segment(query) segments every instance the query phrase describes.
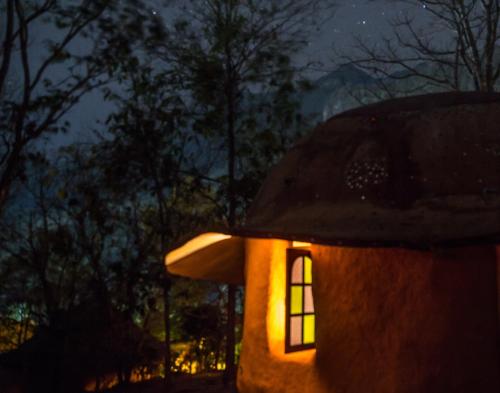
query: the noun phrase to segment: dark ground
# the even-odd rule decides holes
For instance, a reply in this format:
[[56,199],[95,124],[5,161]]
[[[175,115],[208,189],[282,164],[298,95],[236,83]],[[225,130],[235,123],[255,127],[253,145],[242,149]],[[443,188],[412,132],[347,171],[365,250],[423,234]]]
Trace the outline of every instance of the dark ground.
[[115,388],[105,391],[105,393],[229,393],[231,390],[223,385],[221,376],[217,375],[212,375],[208,376],[183,376],[175,377],[173,387],[166,391],[163,384],[163,380],[157,379],[141,383],[132,384],[126,387]]
[[[166,390],[162,378],[156,378],[149,381],[138,383],[132,383],[127,386],[119,386],[106,390],[100,391],[103,393],[231,393],[230,387],[225,387],[222,378],[222,374],[205,374],[203,375],[174,375],[172,386]],[[0,366],[0,393],[21,393],[24,391],[22,385],[22,379],[16,378],[16,375],[12,373],[12,370],[2,369]]]

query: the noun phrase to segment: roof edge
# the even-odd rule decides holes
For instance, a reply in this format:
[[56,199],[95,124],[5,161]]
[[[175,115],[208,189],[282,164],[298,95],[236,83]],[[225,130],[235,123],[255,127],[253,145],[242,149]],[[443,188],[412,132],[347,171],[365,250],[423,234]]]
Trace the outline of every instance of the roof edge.
[[249,238],[260,238],[277,239],[306,242],[319,245],[360,248],[362,247],[377,248],[403,248],[422,251],[443,248],[454,248],[481,245],[500,245],[500,233],[484,236],[470,237],[458,239],[452,239],[433,242],[427,241],[404,241],[382,240],[364,240],[347,238],[316,236],[310,234],[300,233],[291,233],[259,230],[242,227],[232,230],[233,234],[237,236]]
[[462,92],[451,91],[451,92],[429,93],[389,99],[358,107],[342,112],[329,118],[325,123],[333,119],[382,115],[386,115],[397,112],[415,112],[433,109],[438,109],[456,106],[467,105],[474,105],[500,102],[500,93],[496,92],[478,92],[474,91]]
[[193,237],[189,240],[179,247],[177,247],[167,253],[165,257],[165,265],[172,265],[188,256],[214,244],[231,238],[233,236],[225,233],[215,232],[206,232]]

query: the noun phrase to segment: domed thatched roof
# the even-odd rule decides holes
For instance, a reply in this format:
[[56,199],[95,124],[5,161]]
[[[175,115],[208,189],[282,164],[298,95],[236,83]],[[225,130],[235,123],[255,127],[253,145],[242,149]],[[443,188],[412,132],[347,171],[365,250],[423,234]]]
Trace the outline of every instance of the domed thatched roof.
[[245,227],[237,231],[240,236],[274,237],[331,244],[358,246],[401,246],[423,248],[428,247],[500,242],[500,94],[464,93],[444,93],[392,100],[349,111],[334,117],[322,124],[290,150],[267,177],[250,210]]

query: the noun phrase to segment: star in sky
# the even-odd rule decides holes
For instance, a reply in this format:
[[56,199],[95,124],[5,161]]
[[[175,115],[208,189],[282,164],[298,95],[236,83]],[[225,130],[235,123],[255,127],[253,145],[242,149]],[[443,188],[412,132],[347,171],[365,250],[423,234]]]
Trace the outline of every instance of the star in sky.
[[391,32],[390,21],[399,15],[406,13],[410,15],[417,15],[425,19],[421,11],[427,7],[425,2],[416,2],[412,5],[404,1],[393,0],[359,1],[339,0],[337,12],[331,19],[324,24],[322,31],[310,40],[311,44],[307,48],[304,56],[307,61],[322,61],[325,65],[331,64],[333,55],[332,45],[344,52],[350,52],[354,43],[353,36],[358,36],[376,45],[378,40],[384,35],[388,36]]

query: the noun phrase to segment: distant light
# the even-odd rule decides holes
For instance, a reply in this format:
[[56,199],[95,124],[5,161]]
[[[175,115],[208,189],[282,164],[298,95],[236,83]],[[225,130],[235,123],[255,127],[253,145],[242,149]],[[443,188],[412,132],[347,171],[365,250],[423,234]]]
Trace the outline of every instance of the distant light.
[[311,243],[307,242],[294,241],[293,240],[292,245],[294,248],[305,247],[310,247],[311,245]]
[[157,11],[153,10],[152,9],[152,13],[153,15],[157,15]]

